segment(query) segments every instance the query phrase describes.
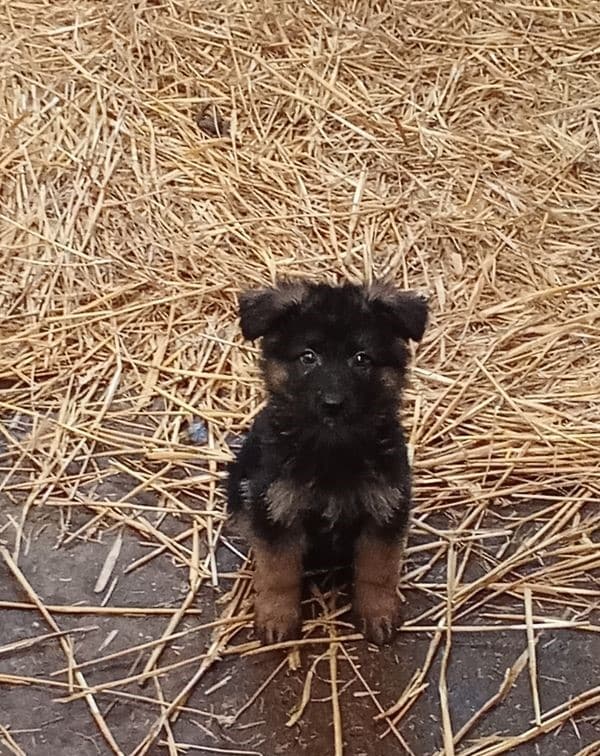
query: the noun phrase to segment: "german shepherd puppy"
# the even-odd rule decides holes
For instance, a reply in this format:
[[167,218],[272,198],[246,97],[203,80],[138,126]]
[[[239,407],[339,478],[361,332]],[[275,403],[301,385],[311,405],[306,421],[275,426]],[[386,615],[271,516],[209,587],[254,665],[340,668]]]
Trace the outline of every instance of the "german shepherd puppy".
[[427,323],[427,301],[422,295],[378,283],[371,286],[314,284],[301,281],[281,282],[274,287],[244,292],[239,300],[242,335],[251,341],[262,337],[261,366],[269,398],[229,470],[228,485],[229,512],[244,525],[255,556],[255,627],[264,642],[271,643],[298,636],[301,625],[301,587],[305,560],[312,555],[322,559],[350,548],[353,565],[353,608],[359,628],[369,640],[380,644],[390,641],[398,622],[397,584],[409,516],[411,489],[406,444],[398,415],[408,356],[407,341],[421,341]]

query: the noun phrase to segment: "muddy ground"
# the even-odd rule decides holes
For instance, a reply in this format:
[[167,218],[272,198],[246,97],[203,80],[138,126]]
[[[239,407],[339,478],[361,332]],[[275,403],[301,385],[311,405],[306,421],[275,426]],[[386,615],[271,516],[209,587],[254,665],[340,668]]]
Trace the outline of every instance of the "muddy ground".
[[[189,745],[188,752],[276,755],[334,754],[328,659],[318,663],[309,702],[300,721],[291,727],[285,725],[301,698],[308,667],[324,646],[303,646],[299,670],[285,666],[236,721],[231,721],[283,659],[283,651],[245,657],[225,657],[213,665],[194,690],[186,705],[199,711],[183,711],[172,728],[175,742]],[[56,639],[48,639],[26,649],[4,651],[0,656],[0,674],[41,679],[42,684],[3,684],[0,688],[0,723],[28,756],[93,756],[110,753],[83,700],[60,702],[66,691],[47,682],[65,682],[66,676],[54,673],[65,666],[65,657]],[[103,596],[93,590],[115,535],[106,532],[58,546],[59,524],[57,510],[30,515],[19,565],[29,582],[46,605],[100,605]],[[524,631],[456,635],[453,640],[448,682],[450,708],[454,732],[498,690],[506,671],[527,646]],[[543,712],[598,683],[600,640],[596,634],[561,630],[542,632],[538,644],[538,680]],[[114,607],[178,607],[186,591],[185,572],[165,556],[156,558],[139,569],[124,575],[124,568],[148,550],[127,530],[113,576],[118,578],[107,604]],[[52,612],[61,630],[82,630],[73,636],[74,654],[79,663],[159,637],[169,618],[165,616],[109,616]],[[394,703],[424,659],[432,633],[402,633],[391,647],[378,650],[361,641],[346,643],[346,649],[384,708]],[[402,747],[383,722],[373,721],[377,711],[365,687],[342,655],[338,670],[345,753],[349,756],[384,756],[401,753]],[[400,732],[416,756],[429,756],[442,747],[437,667],[442,655],[438,653],[428,687],[401,724]],[[131,754],[156,719],[157,706],[116,698],[106,693],[96,697],[117,742],[125,753]],[[527,668],[520,676],[506,700],[483,717],[466,740],[528,730],[533,717],[530,683]],[[599,737],[600,711],[589,709],[580,718],[511,752],[524,755],[571,756]],[[47,633],[49,629],[37,610],[4,607],[0,610],[0,646]],[[120,679],[142,668],[147,652],[92,665],[83,671],[89,685]],[[159,661],[163,665],[200,655],[210,641],[210,630],[200,630],[174,642]],[[177,629],[191,629],[220,615],[219,595],[227,590],[227,577],[218,591],[206,587],[194,607],[201,612],[187,617]],[[167,698],[176,694],[199,666],[197,661],[161,675],[162,691]],[[0,599],[4,602],[28,600],[4,562],[0,562]],[[4,506],[2,542],[11,544],[17,511]],[[119,686],[119,690],[154,697],[157,693],[151,680],[145,685]],[[406,592],[413,616],[427,606],[422,593]],[[220,550],[221,568],[228,572],[239,565],[228,550]],[[168,753],[162,733],[148,753]],[[253,638],[248,628],[234,642],[242,643]],[[0,754],[12,753],[5,740],[0,739]]]

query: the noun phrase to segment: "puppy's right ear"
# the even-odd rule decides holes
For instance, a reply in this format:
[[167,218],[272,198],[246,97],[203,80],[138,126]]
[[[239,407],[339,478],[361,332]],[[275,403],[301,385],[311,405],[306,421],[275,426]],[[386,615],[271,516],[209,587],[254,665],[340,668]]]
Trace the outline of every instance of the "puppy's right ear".
[[300,282],[288,282],[272,287],[243,292],[239,297],[239,310],[241,330],[245,339],[254,340],[263,336],[273,329],[279,319],[292,308],[300,304],[306,295],[307,291],[306,285]]
[[426,296],[415,291],[400,291],[389,285],[377,281],[369,289],[367,295],[370,302],[385,318],[399,337],[406,340],[410,339],[416,342],[422,341],[428,318],[428,301]]

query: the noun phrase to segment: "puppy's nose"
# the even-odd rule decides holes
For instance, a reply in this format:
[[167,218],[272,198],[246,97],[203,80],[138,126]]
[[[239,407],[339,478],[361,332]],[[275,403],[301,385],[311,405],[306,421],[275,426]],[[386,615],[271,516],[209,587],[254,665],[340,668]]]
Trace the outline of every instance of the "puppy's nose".
[[325,413],[331,416],[338,414],[342,408],[343,404],[343,399],[341,395],[337,394],[325,394],[322,399],[322,403],[323,409]]

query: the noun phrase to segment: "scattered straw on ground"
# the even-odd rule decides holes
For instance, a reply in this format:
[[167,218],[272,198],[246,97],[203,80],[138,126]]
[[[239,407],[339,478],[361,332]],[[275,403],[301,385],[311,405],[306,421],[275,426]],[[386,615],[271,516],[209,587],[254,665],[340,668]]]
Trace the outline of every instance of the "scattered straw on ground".
[[[361,641],[329,601],[325,620],[307,623],[304,642],[290,646],[289,665],[302,663],[309,676],[294,722],[309,704],[312,667],[297,656],[309,651],[331,681],[331,750],[342,753],[344,712],[352,704],[336,671],[343,666],[373,703],[374,730],[408,751],[401,724],[427,687],[439,695],[439,740],[445,754],[498,755],[556,729],[599,702],[599,689],[578,690],[557,709],[546,711],[536,664],[536,642],[543,627],[598,633],[598,549],[600,337],[600,8],[589,0],[356,2],[59,2],[22,0],[1,7],[2,73],[0,80],[0,315],[0,487],[8,522],[1,534],[5,568],[65,651],[63,676],[1,678],[2,683],[50,685],[67,700],[83,696],[112,753],[123,753],[96,701],[118,697],[151,702],[156,717],[145,738],[128,752],[142,756],[156,743],[177,754],[177,718],[201,677],[221,659],[263,650],[239,638],[250,620],[246,571],[232,579],[209,645],[176,664],[180,692],[169,701],[162,694],[162,652],[174,643],[201,590],[224,580],[215,553],[223,538],[222,464],[230,458],[229,441],[246,427],[261,401],[253,348],[241,343],[234,313],[237,290],[293,273],[333,281],[381,276],[432,293],[432,324],[416,359],[405,417],[415,455],[416,522],[402,589],[407,598],[405,633],[429,633],[429,654],[391,706],[383,705],[347,650]],[[63,543],[122,526],[152,547],[134,570],[156,559],[175,559],[189,591],[130,679],[155,681],[140,695],[126,691],[123,678],[88,686],[82,670],[95,661],[77,658],[57,622],[66,606],[46,606],[18,567],[29,519],[43,511],[59,513]],[[455,721],[446,681],[457,634],[488,634],[496,628],[513,628],[520,641],[498,692],[467,722]],[[520,672],[531,677],[531,728],[499,734],[485,730],[486,713],[502,703]],[[118,472],[130,482],[116,501],[97,492]],[[18,738],[0,720],[0,741],[19,754]],[[118,543],[99,577],[100,589],[109,587]],[[432,601],[427,611],[411,612],[411,598],[423,593]],[[99,612],[124,612],[107,598]],[[581,753],[596,753],[594,743],[582,743]],[[277,665],[264,685],[276,685]]]

